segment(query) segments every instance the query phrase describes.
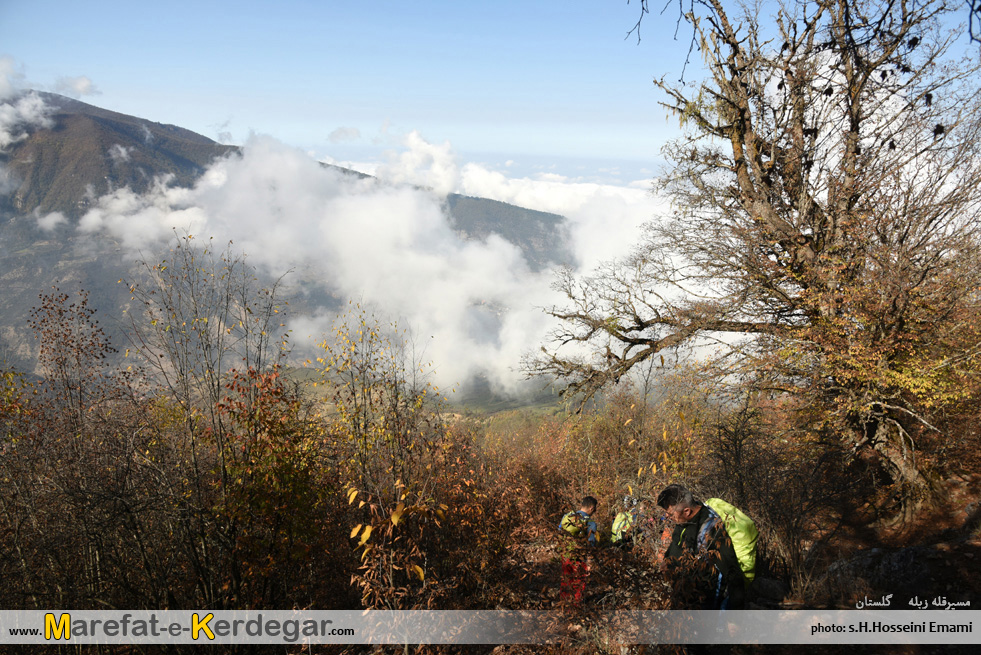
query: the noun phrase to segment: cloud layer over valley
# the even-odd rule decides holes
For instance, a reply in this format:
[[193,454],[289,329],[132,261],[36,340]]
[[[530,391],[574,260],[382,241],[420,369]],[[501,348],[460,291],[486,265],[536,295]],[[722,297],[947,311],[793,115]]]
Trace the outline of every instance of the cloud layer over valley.
[[[535,348],[550,327],[542,308],[561,301],[551,288],[554,271],[532,272],[517,247],[494,235],[485,241],[465,240],[453,230],[442,201],[448,191],[484,197],[568,216],[577,260],[586,267],[630,249],[641,224],[652,217],[657,205],[646,190],[571,183],[557,179],[511,179],[476,164],[456,165],[450,145],[433,146],[414,133],[405,139],[407,148],[374,171],[380,177],[360,179],[323,166],[304,153],[267,137],[252,137],[241,154],[217,161],[192,189],[176,188],[161,179],[152,192],[139,196],[124,188],[99,199],[80,221],[77,229],[91,235],[106,233],[117,239],[129,256],[167,242],[175,230],[223,241],[229,240],[256,265],[277,276],[293,269],[292,277],[303,286],[318,285],[336,297],[360,301],[409,328],[434,368],[440,385],[455,385],[482,371],[500,386],[509,387],[520,377],[516,370],[522,353]],[[299,341],[328,332],[334,314],[321,310],[293,320],[294,338]]]
[[[171,179],[159,178],[145,194],[123,187],[89,201],[89,208],[72,229],[61,214],[37,215],[37,226],[44,231],[71,229],[84,239],[115,241],[120,257],[130,263],[143,256],[152,262],[177,234],[191,233],[197,242],[233,242],[233,249],[272,277],[291,271],[285,281],[305,312],[291,316],[294,345],[323,338],[337,315],[317,299],[354,300],[371,307],[383,321],[395,320],[410,330],[423,359],[432,363],[440,386],[454,386],[481,372],[501,388],[511,388],[522,377],[517,370],[523,353],[536,349],[551,325],[541,308],[562,302],[553,289],[554,270],[533,271],[518,247],[498,236],[470,240],[455,230],[445,208],[447,193],[487,198],[567,217],[568,248],[583,272],[603,260],[628,253],[642,226],[659,208],[643,181],[632,187],[605,186],[548,175],[515,179],[480,163],[460,163],[450,143],[432,144],[413,131],[380,162],[357,167],[376,176],[363,178],[322,165],[307,153],[266,136],[252,136],[239,153],[215,161],[191,188],[178,187]],[[10,61],[4,61],[0,148],[17,140],[30,129],[49,127],[48,111],[39,95],[18,93],[11,81],[16,77]],[[117,144],[105,153],[115,163],[127,161],[132,153]]]

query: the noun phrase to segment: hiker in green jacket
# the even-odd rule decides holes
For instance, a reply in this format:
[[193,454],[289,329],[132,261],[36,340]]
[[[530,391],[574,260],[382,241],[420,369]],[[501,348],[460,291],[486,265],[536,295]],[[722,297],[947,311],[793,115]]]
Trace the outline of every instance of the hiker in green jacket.
[[719,515],[708,506],[695,500],[689,490],[680,485],[672,484],[665,488],[657,497],[657,504],[666,511],[667,518],[675,524],[670,543],[665,553],[665,567],[678,576],[675,592],[676,609],[742,609],[744,602],[744,577],[730,538]]
[[631,495],[626,495],[623,500],[623,509],[615,516],[612,527],[611,543],[627,547],[638,541],[643,536],[644,524],[647,519],[645,502]]

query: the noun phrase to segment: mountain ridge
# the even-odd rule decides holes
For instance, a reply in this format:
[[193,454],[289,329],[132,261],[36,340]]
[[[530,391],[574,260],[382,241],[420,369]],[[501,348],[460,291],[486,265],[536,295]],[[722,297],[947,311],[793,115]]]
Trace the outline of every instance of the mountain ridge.
[[237,150],[180,127],[155,122],[107,110],[59,95],[45,92],[35,92],[50,110],[48,117],[54,124],[51,128],[33,128],[26,138],[13,145],[0,159],[13,177],[21,182],[7,200],[7,210],[16,214],[59,212],[70,219],[77,219],[88,210],[91,200],[125,186],[137,193],[146,192],[160,175],[170,175],[178,186],[190,186],[216,158]]
[[[49,108],[50,127],[35,126],[0,154],[0,164],[8,175],[4,188],[11,190],[0,198],[0,282],[5,290],[0,296],[0,354],[27,365],[35,349],[28,325],[30,309],[37,304],[38,294],[58,284],[66,289],[81,286],[90,292],[92,305],[103,310],[103,325],[118,319],[111,314],[126,303],[128,297],[117,280],[128,277],[132,264],[120,260],[118,243],[106,235],[82,235],[74,228],[99,197],[125,187],[136,193],[146,192],[163,176],[174,186],[191,187],[215,160],[242,151],[238,147],[221,144],[183,128],[130,116],[51,93],[36,92]],[[452,194],[442,200],[451,228],[464,240],[485,240],[495,234],[519,248],[530,270],[541,271],[552,265],[573,264],[566,218],[493,200]],[[39,219],[59,214],[57,219],[45,223],[52,229],[41,229]],[[346,169],[339,169],[362,179],[366,175]]]
[[[37,91],[38,95],[51,110],[52,128],[35,128],[22,140],[0,155],[0,161],[20,184],[0,204],[8,215],[47,215],[56,212],[75,222],[91,207],[92,200],[126,186],[135,193],[144,193],[162,176],[169,176],[171,185],[190,187],[215,160],[242,151],[238,146],[224,145],[184,128],[123,114],[60,95]],[[485,239],[494,233],[520,248],[531,268],[539,272],[551,264],[571,264],[573,255],[566,245],[568,238],[565,218],[559,215],[525,208],[505,202],[453,193],[446,197],[445,206],[453,228],[465,239]],[[321,165],[360,178],[372,176],[331,164]]]

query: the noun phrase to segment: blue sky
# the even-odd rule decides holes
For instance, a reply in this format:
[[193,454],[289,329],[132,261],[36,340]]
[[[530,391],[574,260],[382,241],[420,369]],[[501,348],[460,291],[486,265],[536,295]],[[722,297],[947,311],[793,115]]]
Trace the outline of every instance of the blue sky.
[[376,1],[192,2],[146,3],[127,1],[1,0],[0,5],[0,54],[13,58],[28,85],[54,91],[60,81],[88,78],[96,92],[80,99],[110,109],[184,127],[223,141],[241,143],[252,133],[267,134],[319,156],[342,160],[370,160],[414,129],[432,144],[450,143],[458,157],[500,167],[512,160],[512,172],[551,171],[569,176],[627,182],[652,175],[661,145],[675,132],[676,121],[667,119],[651,80],[658,75],[678,76],[687,52],[686,33],[674,41],[674,6],[662,17],[653,12],[643,21],[643,41],[625,35],[639,17],[639,1],[612,0]]

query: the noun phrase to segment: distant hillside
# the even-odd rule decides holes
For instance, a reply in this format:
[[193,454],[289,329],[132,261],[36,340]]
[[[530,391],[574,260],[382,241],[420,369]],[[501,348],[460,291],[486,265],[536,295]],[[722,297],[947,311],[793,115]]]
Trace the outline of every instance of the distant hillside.
[[570,265],[574,264],[572,251],[568,247],[567,219],[559,215],[527,209],[494,200],[452,194],[447,198],[448,212],[456,229],[466,238],[484,239],[493,234],[497,234],[521,249],[532,270],[543,270],[551,264]]
[[53,129],[35,129],[28,138],[14,145],[0,160],[21,184],[6,200],[8,210],[20,214],[28,214],[36,210],[45,213],[58,211],[70,218],[78,218],[86,211],[90,200],[117,188],[128,187],[138,192],[147,190],[155,177],[167,174],[174,176],[174,183],[181,186],[190,186],[214,159],[236,149],[232,146],[222,145],[188,130],[106,110],[56,94],[38,93],[48,106],[56,108],[51,117],[54,122]]
[[[27,328],[29,311],[37,302],[39,294],[57,283],[66,289],[85,287],[109,332],[118,333],[119,308],[127,303],[127,295],[116,281],[129,275],[128,267],[118,254],[118,244],[104,234],[80,238],[72,226],[99,196],[124,187],[143,193],[159,176],[170,175],[175,186],[191,186],[215,159],[237,151],[237,147],[224,145],[185,129],[111,111],[55,94],[38,94],[51,109],[51,128],[33,128],[26,137],[0,153],[0,166],[6,169],[9,192],[0,198],[0,355],[29,366],[35,346]],[[520,248],[531,270],[542,270],[550,265],[572,263],[564,217],[491,200],[453,194],[446,198],[445,207],[455,230],[465,239],[485,239],[494,233]],[[59,211],[67,217],[69,223],[47,233],[39,228],[33,214],[43,215]],[[366,178],[362,173],[341,169],[350,174]]]
[[[0,153],[0,161],[20,184],[7,198],[0,197],[0,205],[7,216],[60,212],[71,220],[83,216],[92,199],[126,186],[138,193],[148,190],[154,179],[163,175],[171,175],[176,186],[190,186],[215,159],[237,151],[237,147],[219,144],[208,138],[185,129],[107,110],[56,94],[38,92],[46,104],[53,108],[53,129],[36,129],[24,140],[15,144],[7,153]],[[532,270],[541,270],[551,264],[571,264],[571,254],[566,245],[565,219],[558,215],[531,210],[492,200],[451,194],[446,205],[454,226],[464,238],[483,239],[494,233],[521,248]],[[334,166],[327,166],[362,178],[367,175]]]

